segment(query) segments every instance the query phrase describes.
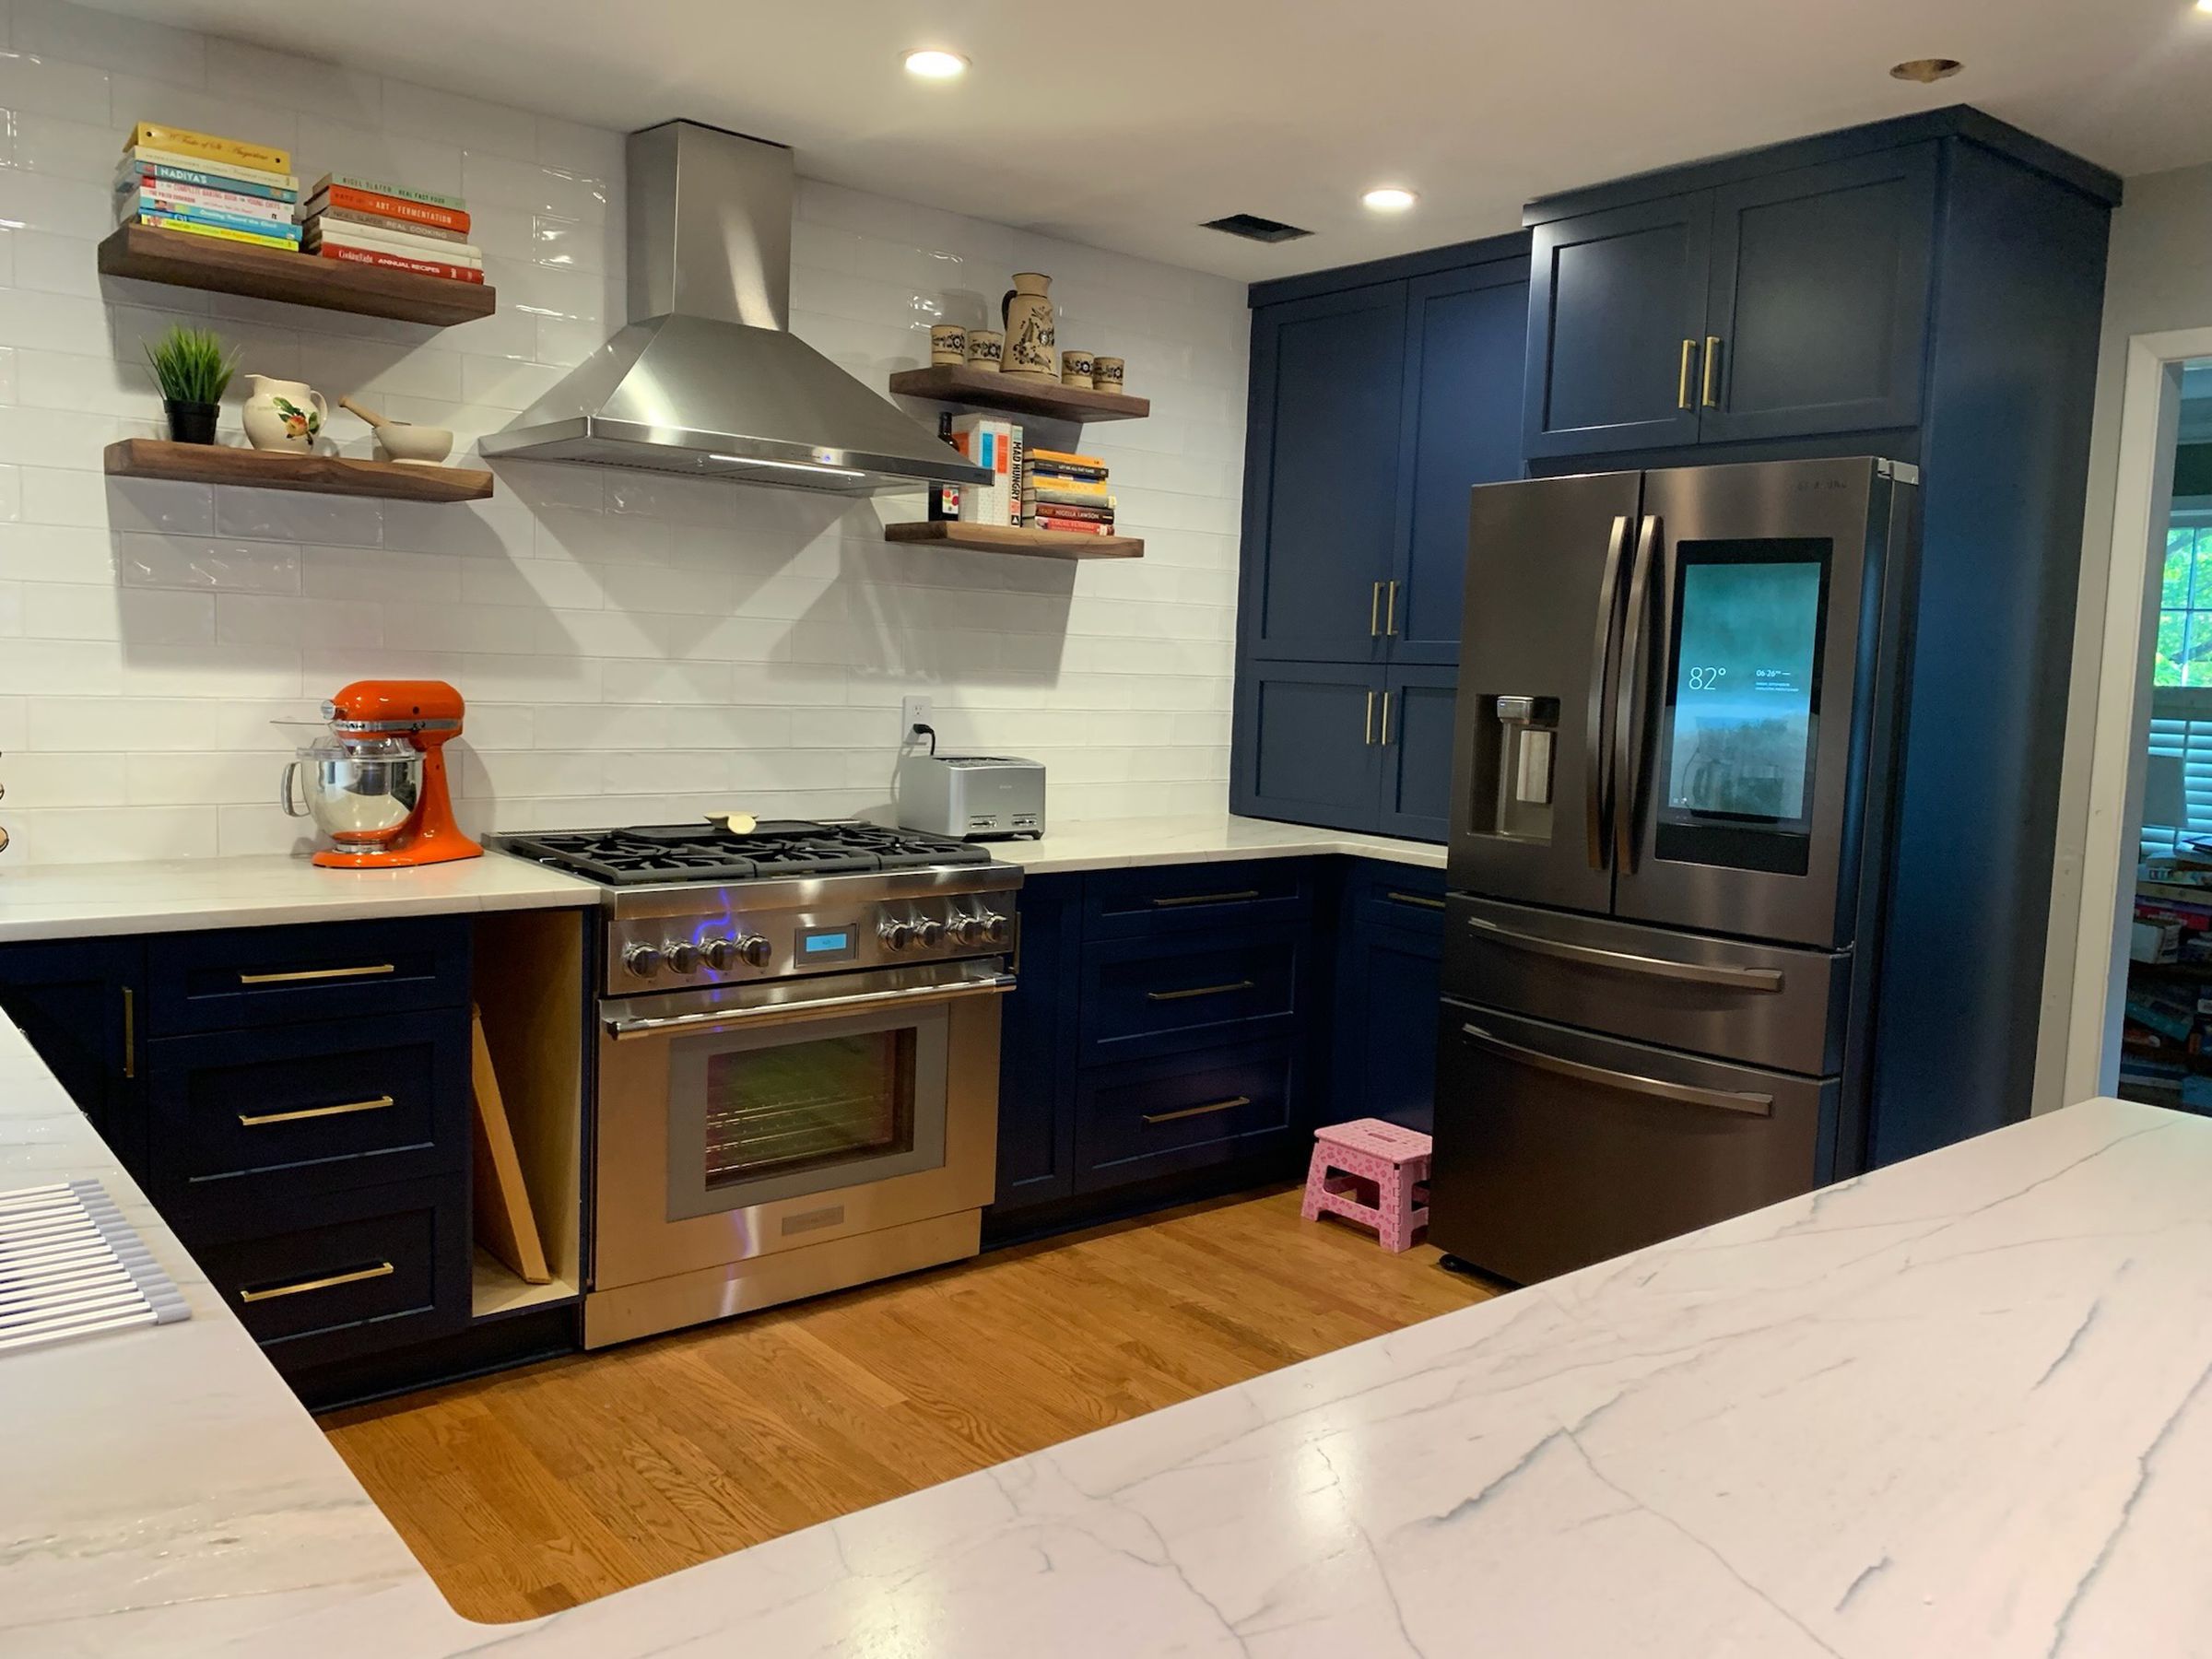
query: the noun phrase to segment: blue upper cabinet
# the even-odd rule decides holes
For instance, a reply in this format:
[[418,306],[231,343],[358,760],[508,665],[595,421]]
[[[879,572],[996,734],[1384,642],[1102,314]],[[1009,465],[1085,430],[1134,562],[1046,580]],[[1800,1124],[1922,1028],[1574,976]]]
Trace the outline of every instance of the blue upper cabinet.
[[1394,280],[1255,310],[1249,421],[1243,609],[1249,654],[1264,659],[1350,662],[1380,660],[1387,651],[1382,607],[1394,564],[1407,285]]
[[1236,687],[1230,794],[1232,810],[1241,814],[1355,830],[1373,830],[1377,825],[1386,749],[1380,739],[1385,670],[1359,665],[1254,663],[1244,665]]
[[1458,661],[1465,571],[1467,563],[1468,491],[1473,485],[1518,478],[1523,470],[1518,396],[1522,382],[1527,302],[1528,260],[1516,255],[1420,277],[1408,283],[1398,532],[1391,588],[1386,590],[1384,624],[1392,663],[1449,665]]
[[1754,440],[1910,427],[1920,418],[1936,188],[1936,146],[1928,143],[1787,171],[1712,192],[1712,258],[1700,378],[1700,440],[1704,441]]
[[1911,428],[1920,419],[1936,210],[1937,143],[1890,147],[1687,190],[1679,175],[1648,181],[1656,198],[1548,218],[1535,227],[1524,423],[1528,456],[1547,458]]
[[1695,441],[1699,429],[1698,373],[1705,324],[1712,237],[1712,194],[1698,192],[1540,224],[1535,229],[1526,327],[1524,441],[1528,457],[1654,448]]

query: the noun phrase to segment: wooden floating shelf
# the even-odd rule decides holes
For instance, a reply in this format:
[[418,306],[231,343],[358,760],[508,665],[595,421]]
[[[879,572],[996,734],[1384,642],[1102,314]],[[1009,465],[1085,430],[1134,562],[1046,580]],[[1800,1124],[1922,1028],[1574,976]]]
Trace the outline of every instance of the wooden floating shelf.
[[481,470],[145,439],[125,439],[109,445],[104,453],[104,472],[112,476],[441,503],[486,499],[493,495],[493,474]]
[[1124,394],[1071,388],[1054,382],[956,366],[936,366],[892,373],[888,389],[895,394],[969,404],[987,408],[1060,418],[1080,422],[1141,418],[1149,416],[1149,399]]
[[489,286],[266,248],[135,223],[121,227],[98,246],[98,268],[100,274],[441,326],[452,325],[491,315],[496,309],[496,290]]
[[885,540],[895,543],[925,544],[998,553],[1065,559],[1142,558],[1145,543],[1138,538],[970,523],[926,521],[886,524]]

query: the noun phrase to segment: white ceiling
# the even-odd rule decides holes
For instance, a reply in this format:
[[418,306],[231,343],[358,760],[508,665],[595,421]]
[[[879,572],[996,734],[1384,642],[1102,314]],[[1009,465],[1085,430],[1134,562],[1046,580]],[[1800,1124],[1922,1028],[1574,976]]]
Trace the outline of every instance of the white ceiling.
[[[1526,198],[1654,167],[1952,102],[1971,102],[2126,175],[2212,159],[2212,16],[2185,0],[834,0],[768,6],[750,0],[382,0],[347,6],[276,0],[100,0],[108,7],[321,56],[600,125],[630,128],[684,115],[793,144],[805,174],[1241,278],[1289,274],[1512,229]],[[1235,211],[1287,219],[1317,234],[1268,248],[1194,228]],[[904,75],[900,55],[917,44],[950,46],[974,63],[962,81],[931,85]],[[1964,60],[1964,73],[1930,88],[1889,79],[1892,61],[1936,54]],[[1412,212],[1385,219],[1358,206],[1360,190],[1386,180],[1421,193]]]

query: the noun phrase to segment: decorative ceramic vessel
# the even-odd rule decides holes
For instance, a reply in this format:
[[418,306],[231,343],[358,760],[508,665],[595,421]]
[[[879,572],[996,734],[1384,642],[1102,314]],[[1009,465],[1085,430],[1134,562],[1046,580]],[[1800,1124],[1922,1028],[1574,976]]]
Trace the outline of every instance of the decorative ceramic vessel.
[[967,335],[967,362],[970,367],[980,371],[1001,371],[1004,336],[994,330],[970,329]]
[[1072,388],[1088,390],[1093,388],[1095,359],[1091,353],[1068,347],[1061,352],[1060,377],[1063,384]]
[[1049,295],[1050,276],[1035,273],[1016,273],[1013,287],[1003,295],[1001,306],[1005,335],[1002,371],[1010,375],[1049,381],[1055,378],[1056,367],[1054,313]]
[[215,441],[220,405],[213,403],[186,402],[165,398],[163,402],[171,440],[177,442],[213,445]]
[[1121,394],[1124,391],[1125,362],[1123,359],[1100,356],[1093,359],[1092,382],[1095,390],[1107,393]]
[[933,366],[959,366],[967,360],[968,331],[960,324],[936,324],[930,328],[930,361]]
[[247,374],[250,391],[242,410],[243,426],[250,443],[256,449],[312,453],[328,412],[325,398],[306,384],[257,374]]

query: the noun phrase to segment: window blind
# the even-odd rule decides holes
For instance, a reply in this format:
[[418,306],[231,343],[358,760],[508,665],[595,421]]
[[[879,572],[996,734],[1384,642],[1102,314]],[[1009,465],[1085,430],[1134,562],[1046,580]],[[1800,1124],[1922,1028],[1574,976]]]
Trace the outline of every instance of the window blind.
[[2212,688],[2159,687],[2153,688],[2148,751],[2151,755],[2180,756],[2183,764],[2186,822],[2181,825],[2143,824],[2141,845],[2146,854],[2175,852],[2179,834],[2212,836]]

